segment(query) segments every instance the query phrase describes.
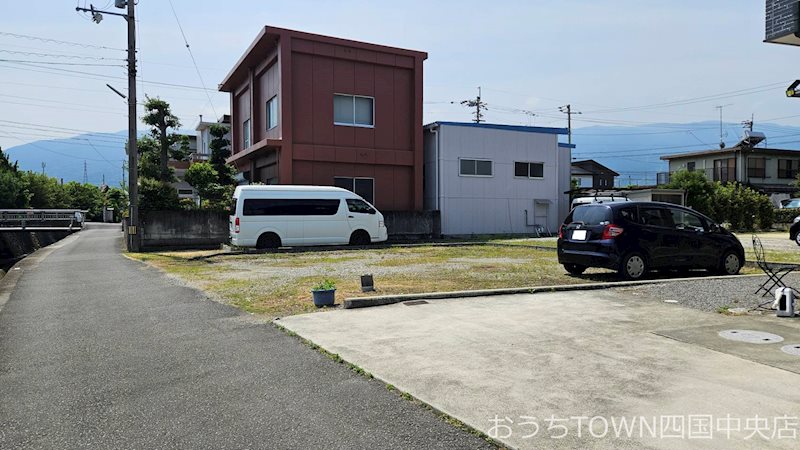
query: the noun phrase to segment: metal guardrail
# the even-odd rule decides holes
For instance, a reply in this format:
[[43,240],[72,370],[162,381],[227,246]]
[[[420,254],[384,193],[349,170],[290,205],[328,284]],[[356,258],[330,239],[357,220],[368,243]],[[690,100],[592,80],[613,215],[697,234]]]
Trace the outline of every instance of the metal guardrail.
[[82,228],[84,222],[88,211],[79,209],[5,209],[0,211],[0,230],[4,228],[26,229],[31,227],[38,228],[62,228],[67,229]]

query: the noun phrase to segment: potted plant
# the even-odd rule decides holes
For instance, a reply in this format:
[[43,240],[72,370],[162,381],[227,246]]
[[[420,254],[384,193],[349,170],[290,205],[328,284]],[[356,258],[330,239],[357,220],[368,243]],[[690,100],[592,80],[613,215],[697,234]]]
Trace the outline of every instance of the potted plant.
[[314,303],[316,307],[333,306],[335,302],[335,295],[336,287],[335,282],[329,279],[325,279],[312,288],[312,294]]

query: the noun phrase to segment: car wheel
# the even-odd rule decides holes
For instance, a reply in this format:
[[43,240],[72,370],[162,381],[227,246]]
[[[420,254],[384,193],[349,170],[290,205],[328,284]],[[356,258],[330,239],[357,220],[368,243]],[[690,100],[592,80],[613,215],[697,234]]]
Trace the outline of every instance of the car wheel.
[[281,243],[279,236],[274,233],[267,233],[260,235],[256,245],[256,249],[276,249],[280,247]]
[[574,275],[581,275],[588,268],[585,266],[580,265],[576,264],[564,264],[563,266],[568,273]]
[[794,240],[799,247],[800,245],[800,232],[799,232],[795,235]]
[[350,245],[357,246],[365,246],[370,244],[371,240],[369,235],[366,231],[362,230],[358,230],[353,232],[351,236],[349,241]]
[[737,253],[732,250],[727,250],[723,255],[720,262],[720,266],[718,272],[724,275],[736,275],[740,271],[742,264],[741,259]]
[[627,280],[637,280],[642,278],[647,271],[647,263],[645,257],[641,254],[637,252],[633,252],[626,255],[623,259],[620,266],[619,273],[621,277]]

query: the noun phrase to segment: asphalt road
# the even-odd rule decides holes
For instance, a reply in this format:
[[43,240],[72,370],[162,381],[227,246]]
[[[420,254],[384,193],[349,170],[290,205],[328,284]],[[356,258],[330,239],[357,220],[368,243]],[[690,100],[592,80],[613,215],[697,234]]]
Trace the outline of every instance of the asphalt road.
[[0,312],[0,448],[327,448],[412,448],[441,449],[489,447],[483,440],[450,426],[435,415],[387,390],[383,383],[361,377],[267,324],[256,323],[243,313],[207,299],[202,293],[176,284],[158,272],[122,256],[119,226],[93,225],[70,237],[39,263],[24,267],[16,286]]

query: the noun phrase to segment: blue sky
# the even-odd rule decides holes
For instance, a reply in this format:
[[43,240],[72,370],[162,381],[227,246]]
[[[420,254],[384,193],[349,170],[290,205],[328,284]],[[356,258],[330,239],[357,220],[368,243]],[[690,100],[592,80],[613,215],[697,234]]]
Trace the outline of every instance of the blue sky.
[[[568,102],[584,114],[576,117],[575,128],[601,124],[629,125],[658,122],[680,123],[719,119],[717,105],[722,105],[725,121],[736,122],[750,118],[791,125],[800,125],[800,99],[786,99],[782,90],[799,75],[800,48],[764,43],[764,1],[749,0],[664,1],[594,0],[384,2],[380,1],[239,1],[171,0],[203,76],[198,78],[167,0],[140,0],[138,11],[140,75],[144,81],[208,87],[211,91],[141,83],[139,92],[169,100],[187,128],[195,127],[199,113],[208,118],[228,112],[228,96],[212,91],[265,24],[425,51],[430,55],[425,64],[425,122],[437,120],[470,121],[470,111],[454,102],[475,96],[477,86],[482,86],[488,122],[564,126],[566,121],[556,108]],[[0,146],[7,148],[26,142],[69,134],[69,130],[112,132],[127,128],[125,102],[105,87],[106,82],[121,90],[126,86],[123,67],[71,65],[42,65],[42,61],[81,64],[123,64],[124,51],[77,46],[0,34],[0,60],[40,61],[36,64],[0,61]],[[73,9],[84,0],[51,0],[25,3],[5,1],[0,10],[1,32],[124,49],[126,32],[123,19],[107,16],[98,26]],[[113,9],[113,1],[96,0],[95,6]],[[47,125],[35,130],[30,124]]]

